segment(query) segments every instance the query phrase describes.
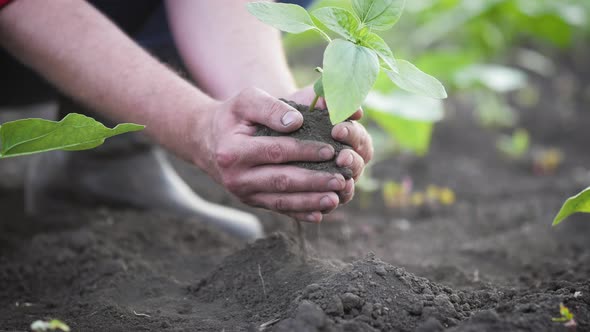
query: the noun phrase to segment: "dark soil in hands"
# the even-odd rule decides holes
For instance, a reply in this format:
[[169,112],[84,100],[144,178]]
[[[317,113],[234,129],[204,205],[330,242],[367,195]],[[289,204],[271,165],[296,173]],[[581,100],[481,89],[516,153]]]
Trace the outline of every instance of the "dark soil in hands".
[[[291,101],[281,100],[297,110],[303,115],[304,121],[302,127],[295,131],[288,134],[280,133],[266,127],[260,127],[256,134],[258,136],[285,136],[292,137],[299,140],[310,140],[317,141],[329,144],[335,148],[335,157],[343,149],[349,147],[333,139],[331,132],[333,127],[329,118],[328,111],[316,108],[311,113],[308,106],[298,104]],[[349,179],[353,176],[350,169],[337,166],[335,161],[336,157],[332,160],[324,162],[292,162],[290,164],[312,170],[324,171],[333,174],[339,173],[343,175],[345,179]]]

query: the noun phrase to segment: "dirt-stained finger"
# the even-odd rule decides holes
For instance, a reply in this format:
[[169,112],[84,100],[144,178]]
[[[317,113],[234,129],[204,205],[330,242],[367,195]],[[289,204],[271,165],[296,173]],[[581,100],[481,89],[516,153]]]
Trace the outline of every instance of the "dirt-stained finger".
[[286,193],[282,194],[270,193],[260,193],[249,196],[244,200],[247,204],[283,213],[296,213],[320,211],[327,213],[335,209],[339,204],[339,199],[337,194],[333,192],[329,192],[327,193]]
[[363,158],[360,157],[360,155],[351,149],[342,149],[336,159],[336,163],[338,166],[347,168],[352,170],[352,177],[357,181],[364,169],[365,164]]
[[328,192],[332,191],[337,192],[344,190],[346,183],[344,177],[340,174],[332,174],[325,172],[314,171],[295,166],[277,165],[270,166],[260,166],[238,175],[237,183],[234,194],[239,195],[245,195],[257,193],[285,193],[308,192]]

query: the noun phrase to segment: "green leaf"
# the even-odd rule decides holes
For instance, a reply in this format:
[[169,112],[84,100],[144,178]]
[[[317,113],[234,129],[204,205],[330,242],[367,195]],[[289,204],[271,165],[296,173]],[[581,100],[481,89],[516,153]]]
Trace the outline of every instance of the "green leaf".
[[520,159],[526,154],[529,149],[530,143],[530,138],[528,132],[524,129],[518,129],[511,135],[506,135],[500,136],[496,143],[497,149],[506,156],[513,159]]
[[394,93],[386,94],[371,92],[364,103],[367,117],[372,120],[387,132],[390,137],[403,149],[412,151],[418,155],[423,155],[427,153],[430,145],[433,127],[434,123],[442,119],[443,115],[443,103],[439,100],[419,96],[399,91]]
[[335,124],[345,120],[353,114],[359,108],[374,84],[379,70],[379,61],[375,52],[369,49],[341,39],[336,39],[331,42],[325,50],[323,68],[324,72],[322,77],[326,102],[329,110],[331,123]]
[[397,74],[389,70],[385,70],[390,79],[399,87],[407,91],[437,99],[443,99],[447,98],[447,94],[443,85],[435,78],[423,72],[408,61],[398,59],[397,62],[399,73]]
[[354,35],[360,26],[360,22],[354,14],[345,9],[334,7],[324,7],[314,11],[312,14],[316,18],[323,24],[332,31],[349,40],[354,41]]
[[363,23],[372,29],[381,31],[390,29],[397,21],[400,17],[403,11],[405,3],[405,0],[353,0],[352,2],[354,11]]
[[390,70],[395,73],[399,73],[399,70],[397,66],[397,63],[390,48],[384,40],[379,36],[374,33],[369,33],[364,39],[361,44],[375,51],[380,58],[386,63]]
[[318,32],[328,40],[330,40],[328,36],[315,25],[307,11],[302,7],[297,5],[262,1],[258,2],[251,2],[246,5],[249,12],[263,22],[285,32],[292,33],[301,33],[310,30],[314,30]]
[[554,219],[552,225],[555,226],[562,222],[566,218],[575,213],[590,213],[590,186],[578,194],[574,196],[567,199]]
[[117,135],[129,132],[142,130],[145,126],[133,124],[121,124],[112,129],[108,128],[91,118],[80,114],[73,113],[68,115],[58,122],[41,119],[24,119],[5,123],[0,128],[0,157],[11,157],[55,150],[77,151],[94,148],[104,143],[104,139]]

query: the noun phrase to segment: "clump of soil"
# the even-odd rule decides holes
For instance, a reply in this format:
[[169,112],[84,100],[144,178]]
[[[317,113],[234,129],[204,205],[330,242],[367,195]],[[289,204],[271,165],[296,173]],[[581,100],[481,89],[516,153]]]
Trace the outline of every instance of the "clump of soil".
[[[303,115],[304,121],[302,126],[297,130],[288,134],[277,132],[265,126],[260,126],[255,136],[287,136],[302,140],[313,140],[329,144],[334,147],[337,156],[340,151],[349,147],[333,139],[331,133],[333,126],[329,119],[328,110],[323,110],[316,107],[313,111],[309,111],[309,106],[298,104],[294,102],[281,99],[281,100],[297,110]],[[332,174],[339,173],[343,175],[345,179],[349,179],[353,176],[350,169],[337,166],[334,158],[333,160],[322,162],[292,162],[290,164],[312,170],[324,171]]]
[[[295,240],[283,234],[274,234],[268,238],[260,240],[226,258],[216,270],[193,286],[189,286],[189,292],[196,297],[196,302],[209,303],[212,307],[225,308],[225,314],[234,319],[241,317],[251,330],[259,330],[261,326],[269,326],[274,331],[439,331],[454,327],[453,331],[482,331],[491,326],[495,330],[547,330],[560,302],[564,302],[576,311],[581,321],[585,321],[589,314],[586,303],[588,295],[576,297],[574,293],[588,294],[589,282],[548,284],[536,290],[518,291],[513,289],[493,288],[474,290],[458,290],[435,283],[377,259],[373,254],[349,264],[317,258],[312,251],[306,262],[302,263],[298,244]],[[563,326],[555,324],[553,330],[562,330]]]

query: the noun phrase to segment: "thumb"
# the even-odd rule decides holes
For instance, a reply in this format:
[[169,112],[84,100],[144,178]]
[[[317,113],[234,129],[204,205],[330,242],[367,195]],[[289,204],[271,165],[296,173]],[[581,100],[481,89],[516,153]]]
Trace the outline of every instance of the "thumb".
[[240,107],[238,111],[243,119],[255,123],[264,125],[276,131],[285,133],[293,131],[301,127],[303,121],[303,117],[301,113],[286,103],[270,95],[264,91],[256,88],[244,90],[241,95],[250,107]]

